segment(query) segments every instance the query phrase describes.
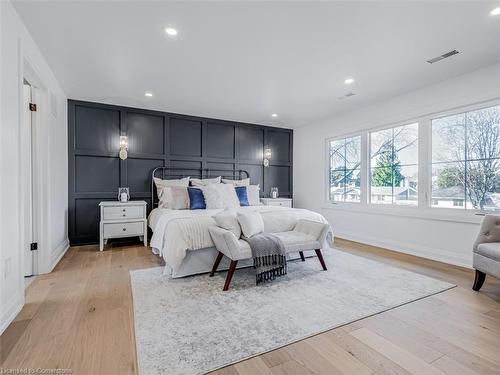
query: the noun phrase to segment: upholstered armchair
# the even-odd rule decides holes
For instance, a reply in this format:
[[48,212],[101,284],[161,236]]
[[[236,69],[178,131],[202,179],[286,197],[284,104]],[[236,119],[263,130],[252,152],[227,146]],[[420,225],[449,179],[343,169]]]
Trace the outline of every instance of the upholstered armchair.
[[476,270],[473,290],[479,291],[485,280],[486,275],[490,275],[500,279],[500,215],[488,214],[484,218],[481,224],[481,228],[473,247],[473,266]]

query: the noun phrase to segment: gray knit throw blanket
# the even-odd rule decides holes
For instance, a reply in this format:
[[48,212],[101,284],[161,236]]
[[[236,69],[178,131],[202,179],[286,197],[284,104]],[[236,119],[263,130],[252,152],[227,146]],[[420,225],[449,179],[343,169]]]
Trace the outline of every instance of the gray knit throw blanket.
[[262,233],[249,238],[243,237],[249,244],[251,249],[254,262],[254,267],[256,270],[256,284],[263,282],[274,280],[277,277],[282,276],[287,274],[287,263],[285,249],[283,242],[276,236],[268,233]]

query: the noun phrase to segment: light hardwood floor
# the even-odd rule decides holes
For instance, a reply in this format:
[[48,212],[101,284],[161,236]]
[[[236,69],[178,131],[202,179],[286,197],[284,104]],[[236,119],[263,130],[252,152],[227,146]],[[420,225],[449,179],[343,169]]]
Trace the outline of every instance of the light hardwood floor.
[[[335,247],[354,254],[367,257],[423,274],[457,284],[456,288],[344,326],[216,371],[211,375],[352,374],[500,374],[500,281],[488,277],[480,294],[470,290],[474,274],[470,270],[338,239]],[[114,247],[101,253],[96,246],[72,247],[52,273],[38,277],[27,289],[27,303],[16,319],[0,338],[0,368],[71,368],[74,374],[136,374],[136,361],[129,270],[157,266],[161,263],[147,248],[127,245]]]

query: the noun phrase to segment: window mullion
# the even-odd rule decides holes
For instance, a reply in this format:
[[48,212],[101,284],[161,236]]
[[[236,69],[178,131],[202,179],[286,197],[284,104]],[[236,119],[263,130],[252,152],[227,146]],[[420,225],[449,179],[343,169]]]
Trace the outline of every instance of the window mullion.
[[344,179],[343,194],[343,199],[344,203],[346,201],[347,183],[347,139],[348,138],[344,139],[344,176],[343,181]]
[[361,135],[361,150],[360,179],[360,198],[361,204],[366,205],[369,203],[369,184],[370,168],[369,133],[364,131]]
[[331,167],[332,163],[331,150],[331,141],[327,139],[325,146],[325,154],[327,162],[327,165],[325,169],[325,176],[326,176],[325,180],[327,189],[326,194],[326,198],[327,202],[331,202],[332,201],[330,192],[331,190]]
[[391,204],[394,205],[395,203],[394,189],[395,177],[395,151],[394,132],[395,128],[392,128],[391,143],[391,154],[392,152],[391,159],[391,164],[390,169],[391,167]]
[[468,113],[466,112],[464,115],[464,153],[465,151],[464,160],[464,169],[465,167],[464,174],[464,209],[467,210],[467,197],[468,189],[467,185],[468,181],[468,131],[468,122],[467,117]]
[[418,208],[427,208],[431,206],[430,201],[431,203],[432,187],[431,189],[432,181],[432,127],[430,118],[423,118],[419,120],[419,147],[418,183],[417,187],[418,189]]

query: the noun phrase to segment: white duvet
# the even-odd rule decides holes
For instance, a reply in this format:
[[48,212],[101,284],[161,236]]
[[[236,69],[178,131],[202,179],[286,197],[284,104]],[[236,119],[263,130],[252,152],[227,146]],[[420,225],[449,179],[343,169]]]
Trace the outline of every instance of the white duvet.
[[[212,217],[223,209],[189,210],[177,210],[157,208],[150,213],[148,220],[150,227],[154,232],[150,243],[153,253],[160,255],[174,272],[179,268],[186,255],[187,251],[213,247],[214,245],[208,231],[208,227],[216,225]],[[299,219],[308,219],[328,223],[321,214],[303,209],[298,209],[275,206],[251,206],[247,207],[240,207],[239,210],[256,210],[260,212],[264,222],[265,232],[272,233],[292,230]],[[333,239],[333,235],[330,228],[330,232],[324,245],[326,249]]]

